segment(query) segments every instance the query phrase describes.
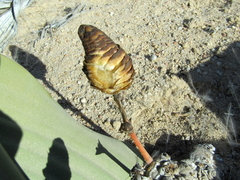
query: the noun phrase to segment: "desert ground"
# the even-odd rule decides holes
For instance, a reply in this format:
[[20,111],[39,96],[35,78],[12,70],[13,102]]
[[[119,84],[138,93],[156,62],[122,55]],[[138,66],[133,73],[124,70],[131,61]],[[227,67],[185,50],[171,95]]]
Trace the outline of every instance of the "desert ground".
[[215,158],[218,171],[219,179],[240,179],[240,150],[239,146],[240,114],[240,0],[234,0],[171,0],[127,0],[123,1],[107,0],[72,1],[56,0],[49,1],[41,0],[36,0],[30,6],[23,10],[18,18],[18,32],[10,42],[3,53],[23,65],[47,90],[56,101],[79,123],[95,131],[123,141],[130,141],[128,136],[124,133],[120,133],[119,129],[122,119],[116,104],[111,96],[91,87],[82,69],[85,52],[77,33],[80,25],[85,24],[96,26],[108,35],[114,42],[118,44],[131,56],[136,73],[134,77],[134,81],[130,88],[121,92],[121,99],[126,112],[134,127],[135,132],[150,153],[156,148],[171,155],[172,159],[179,160],[182,156],[186,156],[196,144],[211,143],[216,147]]

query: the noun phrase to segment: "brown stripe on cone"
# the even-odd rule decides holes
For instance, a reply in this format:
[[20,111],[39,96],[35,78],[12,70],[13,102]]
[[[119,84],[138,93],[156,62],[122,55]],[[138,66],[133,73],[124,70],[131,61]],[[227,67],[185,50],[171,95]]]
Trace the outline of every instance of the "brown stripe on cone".
[[91,83],[92,86],[106,93],[113,94],[117,93],[122,90],[127,89],[131,84],[133,80],[134,70],[131,59],[120,46],[114,43],[111,38],[110,38],[103,32],[97,28],[93,26],[89,25],[81,25],[78,30],[78,34],[81,40],[85,50],[85,57],[83,69],[84,72]]

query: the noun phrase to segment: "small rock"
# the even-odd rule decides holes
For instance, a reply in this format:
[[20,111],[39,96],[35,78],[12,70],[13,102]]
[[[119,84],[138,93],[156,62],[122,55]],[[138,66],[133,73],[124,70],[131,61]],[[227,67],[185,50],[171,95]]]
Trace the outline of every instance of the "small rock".
[[114,12],[109,12],[110,16],[113,16],[114,14]]
[[201,74],[202,72],[198,67],[197,72]]
[[216,73],[221,76],[224,74],[222,72],[218,70]]
[[114,129],[119,130],[121,125],[121,122],[119,121],[112,121],[112,123],[111,123]]
[[186,65],[187,63],[188,65],[192,63],[191,62],[188,58],[186,61]]
[[154,54],[152,54],[149,59],[152,61],[156,60],[157,58],[158,57]]
[[79,101],[81,101],[81,103],[85,104],[87,101],[85,98],[83,98]]
[[108,129],[111,128],[111,124],[110,119],[107,119],[107,120],[103,122],[104,126]]
[[190,26],[190,24],[193,19],[192,18],[190,19],[184,19],[183,21],[183,25],[185,28],[189,28]]

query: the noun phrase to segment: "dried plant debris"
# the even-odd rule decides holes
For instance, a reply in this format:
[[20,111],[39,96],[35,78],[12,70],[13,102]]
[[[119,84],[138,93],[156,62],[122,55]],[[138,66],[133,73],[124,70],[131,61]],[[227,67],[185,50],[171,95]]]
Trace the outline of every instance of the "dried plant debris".
[[88,11],[85,5],[78,5],[72,10],[69,9],[69,7],[66,11],[69,13],[64,16],[60,18],[52,20],[51,22],[47,22],[45,26],[39,30],[39,33],[40,39],[45,38],[47,33],[51,35],[52,36],[53,29],[57,29],[63,26],[69,21],[80,14]]
[[33,0],[24,0],[20,1],[14,0],[16,1],[10,0],[3,0],[5,1],[0,0],[0,43],[0,52],[2,52],[5,48],[7,46],[8,42],[17,32],[17,25],[18,27],[17,20],[18,16],[21,10],[22,10],[28,6],[30,5]]
[[132,180],[209,180],[213,179],[217,177],[217,173],[214,159],[213,158],[215,150],[214,146],[210,144],[198,144],[190,154],[190,158],[182,160],[179,162],[172,160],[170,156],[166,153],[162,153],[157,155],[154,159],[153,163],[149,165],[142,167],[138,164],[135,165],[132,170],[131,173]]

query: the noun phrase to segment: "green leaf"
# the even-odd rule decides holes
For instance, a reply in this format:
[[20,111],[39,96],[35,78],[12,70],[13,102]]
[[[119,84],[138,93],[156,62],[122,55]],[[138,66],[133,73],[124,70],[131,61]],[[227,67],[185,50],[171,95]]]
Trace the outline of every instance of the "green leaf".
[[134,166],[139,155],[136,151],[136,149],[117,140],[97,133],[83,126],[70,117],[65,111],[49,94],[32,75],[17,63],[2,55],[0,57],[0,142],[12,158],[14,158],[25,173],[31,179],[38,180],[47,179],[86,179],[97,180],[118,179],[123,180],[128,178],[130,169]]

